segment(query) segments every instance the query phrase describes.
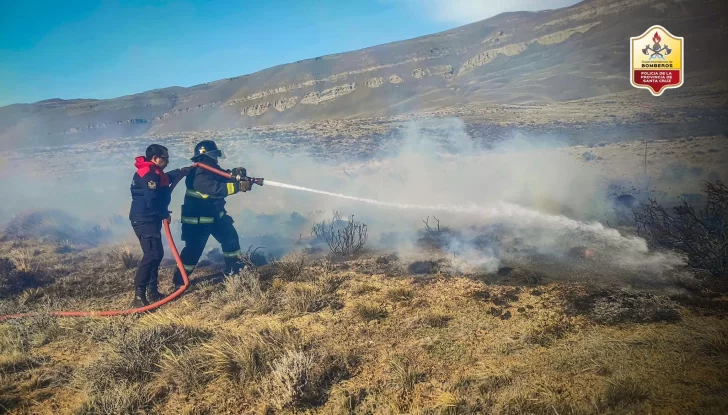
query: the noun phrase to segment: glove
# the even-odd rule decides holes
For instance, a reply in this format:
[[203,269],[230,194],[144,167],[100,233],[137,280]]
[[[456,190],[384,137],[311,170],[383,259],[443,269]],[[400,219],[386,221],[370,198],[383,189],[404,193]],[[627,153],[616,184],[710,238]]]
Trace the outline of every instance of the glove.
[[250,181],[246,180],[240,180],[242,181],[238,182],[239,191],[244,192],[246,192],[252,190],[252,184]]
[[247,177],[247,172],[245,168],[241,167],[237,167],[233,169],[232,168],[231,175],[234,180],[241,180],[246,177]]
[[[249,190],[251,190],[252,184],[252,183],[246,180],[242,180],[240,181],[236,181],[228,182],[228,189],[229,195],[234,194],[240,192],[245,192]],[[232,185],[232,192],[230,192],[230,188],[229,190],[230,185]]]

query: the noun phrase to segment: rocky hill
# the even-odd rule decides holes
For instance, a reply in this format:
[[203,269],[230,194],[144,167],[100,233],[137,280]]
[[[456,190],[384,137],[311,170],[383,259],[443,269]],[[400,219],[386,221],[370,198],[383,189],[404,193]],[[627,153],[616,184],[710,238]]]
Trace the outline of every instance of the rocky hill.
[[[686,77],[684,89],[726,77],[726,57],[715,48],[728,29],[725,4],[721,1],[641,0],[629,1],[587,0],[571,7],[555,10],[509,13],[440,33],[346,53],[324,56],[274,67],[256,73],[189,87],[170,87],[107,100],[82,99],[68,100],[52,99],[31,104],[16,104],[0,108],[0,148],[64,144],[101,138],[184,131],[216,130],[259,125],[330,119],[390,116],[450,107],[489,103],[514,104],[552,103],[591,97],[632,89],[629,80],[629,37],[640,35],[653,24],[661,24],[674,34],[685,37]],[[655,100],[648,94],[644,94],[646,103]]]

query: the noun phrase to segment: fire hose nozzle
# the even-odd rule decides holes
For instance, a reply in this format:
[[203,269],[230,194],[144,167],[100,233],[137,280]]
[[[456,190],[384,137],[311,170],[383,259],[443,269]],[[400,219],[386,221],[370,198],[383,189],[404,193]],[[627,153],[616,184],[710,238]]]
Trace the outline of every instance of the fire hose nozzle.
[[251,182],[260,186],[263,186],[264,182],[264,178],[252,178],[250,177],[246,179],[249,180]]

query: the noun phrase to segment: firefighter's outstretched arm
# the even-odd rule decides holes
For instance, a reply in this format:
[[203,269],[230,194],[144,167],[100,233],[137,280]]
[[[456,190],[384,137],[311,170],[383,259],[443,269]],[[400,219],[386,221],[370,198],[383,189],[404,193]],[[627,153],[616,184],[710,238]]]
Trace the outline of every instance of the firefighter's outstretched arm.
[[224,180],[220,179],[212,173],[204,172],[199,172],[195,176],[193,182],[193,187],[195,191],[215,197],[225,197],[242,191],[246,191],[250,190],[250,182],[246,181]]
[[184,167],[182,168],[176,169],[168,172],[166,173],[168,174],[170,183],[176,183],[190,173],[192,169],[189,167]]

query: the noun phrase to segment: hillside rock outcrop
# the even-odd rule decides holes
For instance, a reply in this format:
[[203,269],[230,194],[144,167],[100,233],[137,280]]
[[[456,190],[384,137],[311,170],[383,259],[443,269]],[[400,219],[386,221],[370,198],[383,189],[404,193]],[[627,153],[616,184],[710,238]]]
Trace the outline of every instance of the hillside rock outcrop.
[[357,84],[355,83],[346,84],[333,87],[320,92],[312,92],[305,95],[301,101],[302,104],[310,104],[317,105],[337,98],[341,96],[346,95],[352,92],[356,89]]
[[389,79],[390,83],[395,84],[397,84],[403,82],[403,79],[397,75],[395,74],[394,74],[389,77]]
[[242,110],[241,115],[247,115],[251,117],[260,115],[268,111],[270,107],[270,102],[263,102],[265,103],[260,103],[247,107]]
[[369,88],[377,88],[384,84],[384,82],[385,82],[383,77],[375,77],[377,78],[372,78],[367,81],[366,86]]
[[295,106],[297,102],[298,97],[293,96],[287,99],[276,100],[274,103],[274,108],[280,112],[282,112]]

